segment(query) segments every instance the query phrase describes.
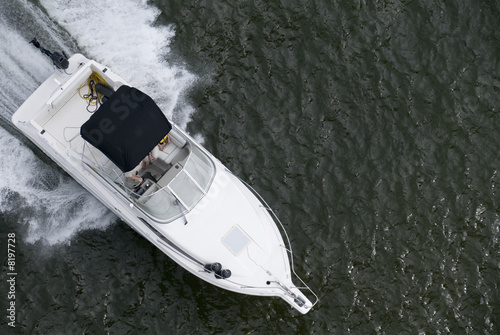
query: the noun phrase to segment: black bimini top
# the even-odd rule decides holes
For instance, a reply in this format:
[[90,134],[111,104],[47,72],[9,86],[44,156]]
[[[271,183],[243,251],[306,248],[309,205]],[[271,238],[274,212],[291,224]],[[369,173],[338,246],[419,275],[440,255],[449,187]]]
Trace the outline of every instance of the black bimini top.
[[148,154],[171,130],[172,126],[163,113],[150,97],[137,89],[123,85],[108,98],[81,128],[80,133],[83,138],[103,153],[119,168],[124,172],[134,169]]

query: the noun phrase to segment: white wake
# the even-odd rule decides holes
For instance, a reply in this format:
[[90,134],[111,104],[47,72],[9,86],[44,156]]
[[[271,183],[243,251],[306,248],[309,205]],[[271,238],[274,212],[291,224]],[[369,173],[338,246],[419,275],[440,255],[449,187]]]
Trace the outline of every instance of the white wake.
[[[152,25],[159,14],[158,9],[147,4],[147,1],[108,1],[40,0],[46,12],[25,0],[8,0],[0,5],[0,75],[4,79],[0,83],[0,160],[0,211],[16,218],[29,234],[23,238],[29,242],[43,241],[48,244],[68,243],[78,231],[89,229],[104,229],[118,219],[86,191],[47,159],[40,159],[37,155],[44,156],[26,141],[9,125],[11,116],[22,103],[53,70],[49,60],[36,49],[28,44],[30,37],[37,37],[46,49],[71,51],[75,46],[67,43],[67,33],[58,33],[59,25],[65,28],[85,55],[107,65],[133,85],[150,94],[157,102],[165,113],[181,127],[186,127],[192,108],[182,104],[182,94],[197,78],[184,69],[169,64],[169,45],[175,31],[170,27]],[[31,26],[21,24],[15,29],[9,28],[22,19]],[[25,36],[34,31],[38,36]]]

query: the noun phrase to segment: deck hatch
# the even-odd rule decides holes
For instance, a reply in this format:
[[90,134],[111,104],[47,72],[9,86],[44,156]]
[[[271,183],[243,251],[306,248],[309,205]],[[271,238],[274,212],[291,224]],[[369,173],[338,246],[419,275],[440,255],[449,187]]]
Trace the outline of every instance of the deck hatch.
[[229,230],[223,238],[222,242],[227,249],[236,256],[237,256],[250,244],[251,240],[244,231],[239,228],[239,226],[235,225]]

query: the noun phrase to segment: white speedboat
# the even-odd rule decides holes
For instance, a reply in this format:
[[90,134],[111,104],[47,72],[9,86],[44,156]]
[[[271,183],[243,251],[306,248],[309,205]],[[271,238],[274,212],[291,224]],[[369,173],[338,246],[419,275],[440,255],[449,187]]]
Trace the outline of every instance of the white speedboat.
[[[218,160],[181,129],[172,124],[149,96],[132,87],[106,67],[79,54],[69,57],[40,49],[50,56],[56,66],[54,73],[25,101],[12,117],[14,125],[69,174],[120,218],[189,272],[216,286],[243,294],[280,297],[303,314],[307,313],[319,299],[295,273],[290,243],[281,223],[263,199],[249,186],[236,177]],[[295,285],[292,278],[299,280],[301,288]],[[313,298],[309,300],[301,289]]]

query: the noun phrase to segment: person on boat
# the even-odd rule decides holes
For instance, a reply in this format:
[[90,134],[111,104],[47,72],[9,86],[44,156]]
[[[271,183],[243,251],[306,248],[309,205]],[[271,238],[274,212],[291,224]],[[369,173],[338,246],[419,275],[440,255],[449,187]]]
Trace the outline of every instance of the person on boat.
[[142,172],[146,169],[147,162],[146,164],[146,159],[144,159],[132,170],[124,173],[125,177],[136,182],[134,184],[138,185],[143,182],[143,178],[141,176]]
[[147,163],[152,164],[154,159],[152,154],[150,152],[147,157],[146,157],[132,170],[124,173],[125,177],[126,177],[136,182],[134,186],[138,186],[139,185],[143,182],[144,178],[142,176],[147,167]]
[[158,145],[154,147],[150,154],[151,155],[153,159],[164,158],[163,156],[167,156],[165,155],[167,154],[163,153],[164,150],[171,142],[170,136],[167,134],[158,144]]
[[134,181],[133,187],[139,186],[144,180],[144,176],[154,180],[153,176],[147,173],[144,173],[147,167],[147,163],[153,164],[153,160],[157,159],[161,155],[163,154],[163,151],[167,145],[171,143],[168,133],[149,154],[132,170],[123,174],[129,179]]
[[168,134],[159,142],[158,146],[159,150],[163,151],[167,145],[171,143],[171,140],[169,134]]

